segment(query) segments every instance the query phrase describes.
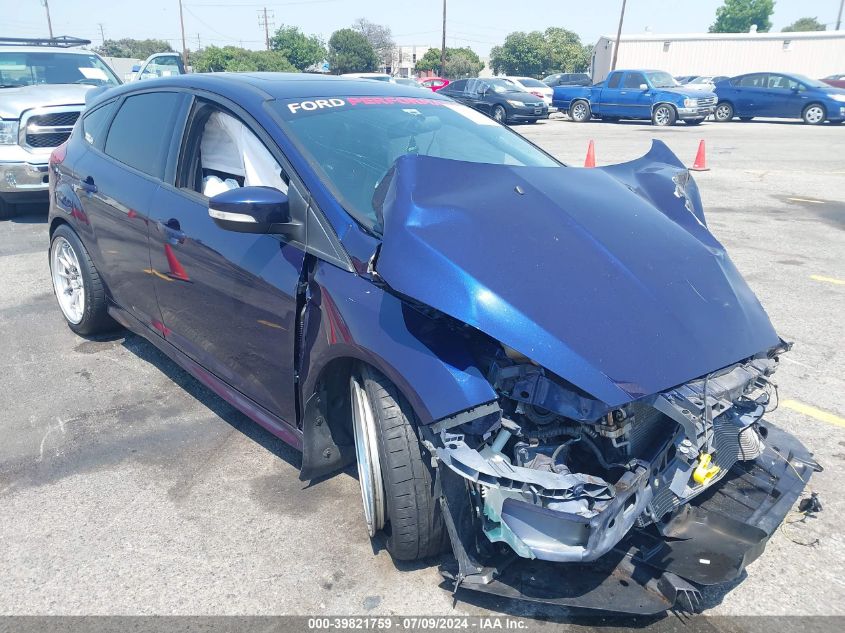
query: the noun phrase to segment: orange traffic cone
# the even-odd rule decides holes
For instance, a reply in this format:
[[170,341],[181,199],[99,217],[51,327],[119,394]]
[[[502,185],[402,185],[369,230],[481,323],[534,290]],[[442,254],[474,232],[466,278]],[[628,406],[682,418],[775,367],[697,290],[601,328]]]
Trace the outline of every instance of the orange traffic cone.
[[165,243],[164,248],[166,257],[170,271],[170,276],[183,281],[190,281],[190,278],[182,265],[177,258],[170,244]]
[[698,150],[693,165],[690,169],[692,171],[707,171],[710,169],[706,167],[705,146],[705,141],[702,139],[699,144]]
[[584,167],[589,168],[593,168],[596,166],[595,159],[595,152],[594,141],[590,139],[589,143],[586,157]]

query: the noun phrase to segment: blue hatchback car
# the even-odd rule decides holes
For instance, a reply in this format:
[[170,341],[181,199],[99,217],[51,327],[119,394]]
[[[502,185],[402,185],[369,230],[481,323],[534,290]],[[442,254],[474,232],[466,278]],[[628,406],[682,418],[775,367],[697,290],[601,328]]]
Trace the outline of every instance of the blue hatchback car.
[[775,73],[752,73],[723,80],[714,84],[718,100],[714,116],[717,121],[729,121],[736,117],[745,122],[756,117],[789,118],[801,119],[807,124],[816,125],[828,121],[840,125],[845,119],[845,91],[802,75]]
[[66,143],[53,153],[50,166],[49,265],[58,305],[71,330],[87,336],[121,325],[151,342],[215,392],[303,453],[301,478],[314,479],[356,463],[364,518],[361,529],[381,539],[396,560],[422,559],[451,549],[440,570],[455,586],[568,606],[637,613],[696,606],[700,586],[731,582],[757,557],[805,486],[816,464],[799,441],[765,421],[778,356],[789,349],[707,225],[696,185],[679,160],[659,141],[639,160],[599,169],[568,168],[503,125],[446,97],[391,83],[296,74],[213,74],[163,78],[130,84],[95,95]]

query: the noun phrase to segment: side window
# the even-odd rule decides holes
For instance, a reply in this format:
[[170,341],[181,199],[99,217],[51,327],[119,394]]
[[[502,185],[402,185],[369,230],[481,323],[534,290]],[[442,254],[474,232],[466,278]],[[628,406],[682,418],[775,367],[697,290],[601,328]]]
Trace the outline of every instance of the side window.
[[645,78],[642,73],[630,72],[626,74],[625,79],[623,84],[623,88],[639,90],[639,86],[642,84],[646,84]]
[[475,96],[483,90],[484,85],[482,81],[477,79],[469,79],[466,84],[465,93],[471,95]]
[[443,89],[449,93],[455,94],[459,94],[463,92],[467,84],[467,80],[460,80],[458,81],[452,82]]
[[82,120],[82,129],[85,141],[90,144],[102,150],[109,123],[116,108],[117,101],[115,100],[98,107],[85,114]]
[[151,92],[128,97],[121,106],[110,126],[104,149],[105,153],[123,163],[156,178],[163,179],[167,152],[174,134],[174,125],[182,99],[182,94],[173,92]]
[[609,88],[618,88],[621,80],[622,73],[617,72],[610,75],[607,86]]
[[247,186],[261,186],[272,187],[287,193],[290,179],[272,154],[254,132],[249,129],[241,120],[229,113],[209,104],[200,104],[189,134],[177,182],[183,187],[193,190],[209,198],[227,190]]
[[767,78],[766,74],[761,73],[759,74],[753,74],[742,77],[739,84],[741,87],[762,88],[766,87]]

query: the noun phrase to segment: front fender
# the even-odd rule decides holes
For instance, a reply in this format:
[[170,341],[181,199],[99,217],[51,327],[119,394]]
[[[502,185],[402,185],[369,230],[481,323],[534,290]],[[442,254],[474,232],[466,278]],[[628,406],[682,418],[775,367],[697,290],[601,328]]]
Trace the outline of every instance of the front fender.
[[351,446],[345,445],[342,430],[335,427],[329,411],[323,411],[317,385],[329,365],[340,359],[364,361],[381,372],[397,386],[413,408],[421,424],[429,424],[434,421],[497,399],[494,390],[478,369],[461,336],[442,322],[415,309],[407,302],[375,285],[368,279],[317,260],[308,280],[299,350],[300,381],[301,423],[305,440],[301,478],[308,479],[330,473],[353,461]]

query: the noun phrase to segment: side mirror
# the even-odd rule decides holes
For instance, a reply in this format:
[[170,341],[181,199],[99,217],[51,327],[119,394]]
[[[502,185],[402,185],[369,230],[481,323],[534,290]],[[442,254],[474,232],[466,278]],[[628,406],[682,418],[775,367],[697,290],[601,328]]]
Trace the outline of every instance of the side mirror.
[[284,193],[273,187],[251,186],[233,189],[220,193],[209,200],[208,214],[220,228],[235,232],[261,234],[282,234],[290,236],[301,241],[302,224],[292,221],[288,196]]
[[642,91],[647,91],[648,89],[648,85],[644,83],[643,83],[639,85],[639,89]]
[[131,69],[131,72],[136,73],[140,70],[141,66],[138,64],[134,64]]

